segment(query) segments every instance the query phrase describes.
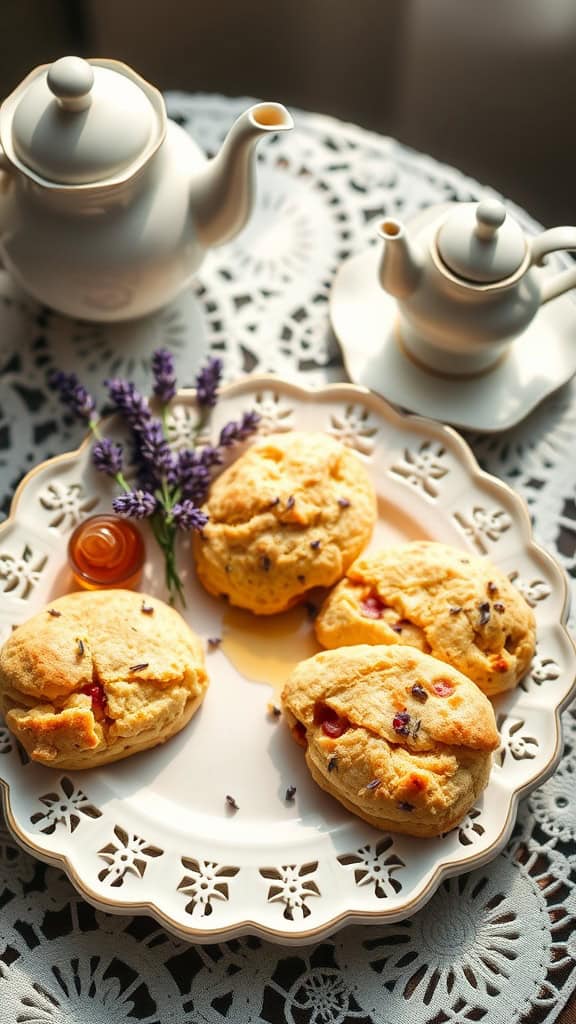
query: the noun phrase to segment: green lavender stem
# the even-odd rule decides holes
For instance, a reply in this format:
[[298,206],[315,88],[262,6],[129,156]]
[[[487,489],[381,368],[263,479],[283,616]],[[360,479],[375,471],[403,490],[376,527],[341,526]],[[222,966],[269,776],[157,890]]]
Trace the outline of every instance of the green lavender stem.
[[170,603],[174,604],[178,597],[183,606],[186,606],[183,586],[176,567],[175,549],[176,529],[168,523],[161,514],[155,513],[149,520],[154,537],[164,556],[165,568],[165,579],[167,588],[170,595]]

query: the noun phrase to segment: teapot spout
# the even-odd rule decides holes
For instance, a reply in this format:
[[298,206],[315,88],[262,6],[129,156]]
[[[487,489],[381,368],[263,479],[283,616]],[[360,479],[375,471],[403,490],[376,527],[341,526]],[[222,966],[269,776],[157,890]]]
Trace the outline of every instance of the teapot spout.
[[397,299],[405,299],[414,291],[418,284],[422,271],[422,260],[416,252],[413,245],[409,241],[404,226],[400,221],[390,218],[381,223],[378,234],[385,244],[380,261],[379,270],[379,280],[382,288]]
[[205,247],[220,245],[234,237],[245,225],[252,211],[255,193],[255,172],[254,149],[260,138],[267,134],[287,131],[293,127],[293,119],[284,106],[278,103],[269,102],[256,104],[243,113],[232,126],[219,152],[193,180],[191,198],[199,241]]

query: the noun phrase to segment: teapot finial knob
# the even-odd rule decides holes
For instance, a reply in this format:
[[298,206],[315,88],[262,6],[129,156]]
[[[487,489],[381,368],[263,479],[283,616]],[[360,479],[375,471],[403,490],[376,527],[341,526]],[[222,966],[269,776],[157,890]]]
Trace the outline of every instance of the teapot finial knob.
[[486,241],[491,240],[502,225],[506,217],[506,209],[502,203],[497,200],[487,199],[479,203],[476,210],[476,218],[477,222],[475,230],[476,236]]
[[90,105],[92,97],[91,92],[94,82],[94,73],[90,64],[81,58],[73,56],[66,56],[55,61],[51,66],[47,74],[47,85],[56,98],[60,107],[66,110],[77,111],[85,109]]

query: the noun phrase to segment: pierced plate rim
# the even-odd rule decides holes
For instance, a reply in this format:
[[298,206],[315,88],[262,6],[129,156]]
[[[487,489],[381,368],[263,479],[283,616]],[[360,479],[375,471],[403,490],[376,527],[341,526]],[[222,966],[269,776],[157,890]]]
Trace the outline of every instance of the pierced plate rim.
[[[150,915],[169,931],[188,941],[207,943],[227,941],[250,933],[266,940],[287,945],[299,945],[317,941],[350,924],[383,924],[403,919],[415,913],[428,902],[444,879],[485,865],[501,852],[511,834],[516,818],[519,801],[549,778],[561,760],[562,744],[561,714],[576,693],[576,668],[571,684],[555,706],[549,708],[550,722],[554,722],[555,744],[547,763],[525,782],[510,791],[508,812],[500,832],[486,849],[449,863],[439,858],[425,887],[411,899],[407,899],[394,910],[351,907],[312,927],[284,929],[271,927],[263,922],[247,918],[224,927],[210,929],[184,925],[175,920],[157,903],[147,900],[113,898],[103,899],[78,872],[65,851],[59,852],[33,843],[17,819],[12,807],[9,781],[0,776],[0,793],[8,826],[17,842],[28,852],[40,860],[62,869],[83,898],[100,910],[117,914]],[[472,484],[485,482],[506,496],[508,509],[514,512],[514,525],[520,534],[522,550],[534,553],[545,563],[561,589],[561,608],[556,623],[576,660],[576,644],[567,626],[570,594],[565,573],[551,554],[534,540],[528,507],[524,499],[502,480],[482,469],[469,445],[454,428],[423,416],[399,411],[379,395],[360,385],[337,383],[309,388],[271,374],[246,377],[220,388],[221,399],[270,391],[290,396],[303,403],[312,402],[317,398],[360,402],[383,421],[398,428],[410,425],[418,431],[417,436],[424,440],[449,438],[459,464],[464,466]],[[0,539],[8,528],[16,524],[18,510],[30,482],[41,472],[64,463],[75,463],[92,443],[89,433],[76,449],[57,455],[38,464],[27,473],[16,488],[7,519],[0,526]],[[195,391],[190,387],[177,391],[176,400],[194,401]],[[113,418],[102,420],[103,426]]]

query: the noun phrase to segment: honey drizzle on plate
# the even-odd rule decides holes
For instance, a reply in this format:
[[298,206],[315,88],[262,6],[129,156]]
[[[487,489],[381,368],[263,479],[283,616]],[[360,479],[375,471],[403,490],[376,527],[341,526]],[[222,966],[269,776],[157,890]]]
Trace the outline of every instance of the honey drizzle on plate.
[[305,605],[298,605],[284,613],[271,616],[257,616],[249,612],[231,606],[225,611],[223,619],[221,648],[237,671],[249,681],[268,685],[274,690],[274,697],[278,700],[284,683],[297,663],[323,650],[316,640],[312,619]]

